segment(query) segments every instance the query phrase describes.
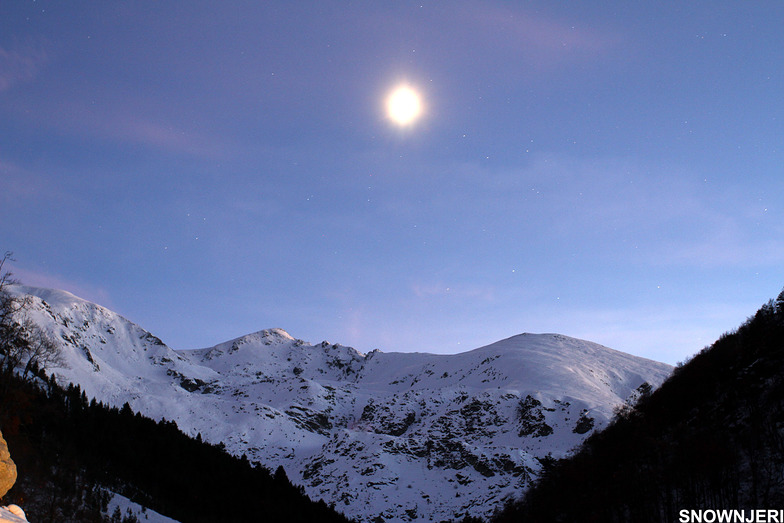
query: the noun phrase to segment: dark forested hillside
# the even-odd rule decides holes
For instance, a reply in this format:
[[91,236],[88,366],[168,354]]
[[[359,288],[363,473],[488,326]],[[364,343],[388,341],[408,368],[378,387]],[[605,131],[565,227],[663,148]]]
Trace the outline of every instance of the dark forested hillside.
[[208,445],[183,434],[173,422],[156,422],[133,413],[127,406],[122,409],[108,408],[94,401],[90,403],[77,386],[63,391],[51,379],[39,378],[38,385],[11,376],[8,390],[8,399],[0,423],[19,471],[18,482],[2,502],[22,504],[30,520],[38,523],[72,521],[85,522],[109,520],[101,515],[108,501],[103,486],[122,494],[143,505],[183,522],[220,521],[287,521],[313,522],[347,521],[324,504],[312,502],[290,483],[281,468],[273,476],[268,470],[227,454],[221,446]]
[[641,398],[636,407],[621,411],[607,429],[590,437],[573,458],[549,464],[539,483],[527,493],[522,502],[507,508],[496,521],[553,522],[652,522],[677,521],[681,509],[749,509],[781,507],[784,503],[784,295],[783,291],[776,301],[770,301],[733,333],[728,333],[675,371],[672,377],[651,395]]

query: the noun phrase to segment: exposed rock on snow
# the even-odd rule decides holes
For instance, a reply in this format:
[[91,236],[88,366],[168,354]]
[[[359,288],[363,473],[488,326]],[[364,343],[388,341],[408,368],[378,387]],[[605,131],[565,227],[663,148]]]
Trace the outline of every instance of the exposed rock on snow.
[[323,499],[356,520],[436,521],[488,516],[510,496],[517,496],[541,470],[540,460],[565,455],[593,431],[606,426],[616,406],[636,396],[649,384],[656,387],[672,372],[670,366],[629,355],[593,343],[556,334],[523,334],[468,352],[452,355],[372,352],[366,355],[350,347],[324,342],[312,346],[280,329],[263,330],[205,349],[175,352],[150,333],[110,311],[61,291],[16,287],[13,292],[32,295],[31,317],[62,347],[69,368],[53,369],[62,383],[79,383],[87,395],[119,407],[126,402],[135,410],[153,418],[174,420],[182,430],[211,442],[224,442],[228,451],[259,462],[274,471],[281,464],[292,482],[303,485],[310,498]]

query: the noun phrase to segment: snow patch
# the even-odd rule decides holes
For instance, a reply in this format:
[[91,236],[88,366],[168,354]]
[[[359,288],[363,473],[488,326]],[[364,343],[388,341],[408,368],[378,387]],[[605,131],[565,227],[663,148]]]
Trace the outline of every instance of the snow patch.
[[152,510],[142,506],[119,494],[113,493],[113,496],[109,502],[106,514],[108,516],[112,516],[116,514],[122,517],[133,516],[141,523],[179,523],[178,521],[160,514]]

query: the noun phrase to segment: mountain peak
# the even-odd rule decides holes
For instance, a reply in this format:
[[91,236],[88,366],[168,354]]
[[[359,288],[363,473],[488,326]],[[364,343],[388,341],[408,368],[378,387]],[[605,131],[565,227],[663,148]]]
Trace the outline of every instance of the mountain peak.
[[135,410],[153,418],[174,420],[181,429],[212,443],[222,442],[227,450],[274,469],[282,465],[293,482],[314,499],[324,499],[358,521],[371,521],[380,515],[387,520],[424,522],[466,516],[489,517],[506,496],[518,494],[538,475],[544,456],[561,457],[610,420],[613,409],[644,383],[657,387],[672,370],[669,366],[625,354],[594,343],[558,334],[522,334],[461,354],[359,352],[350,347],[326,342],[312,345],[279,328],[266,329],[201,350],[173,351],[147,332],[115,314],[62,291],[22,288],[17,291],[33,294],[31,316],[62,348],[68,367],[55,370],[60,383],[79,383],[88,394],[117,407],[127,402]]
[[79,304],[90,303],[85,300],[76,296],[69,292],[63,290],[35,287],[16,284],[7,287],[11,293],[21,296],[28,295],[35,296],[48,303],[54,306],[62,306],[69,307],[75,304]]
[[261,331],[265,336],[283,338],[283,339],[294,340],[294,339],[288,332],[281,328],[274,328],[270,329],[265,329]]
[[276,341],[286,341],[284,342],[298,341],[288,333],[288,332],[281,328],[272,328],[270,329],[264,329],[251,334],[240,338],[255,337],[267,340]]

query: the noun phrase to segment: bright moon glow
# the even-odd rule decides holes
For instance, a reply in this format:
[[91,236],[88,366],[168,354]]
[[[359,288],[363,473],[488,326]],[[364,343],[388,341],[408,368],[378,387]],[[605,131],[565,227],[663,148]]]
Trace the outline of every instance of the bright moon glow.
[[422,113],[422,107],[419,95],[409,87],[404,86],[396,88],[387,99],[387,114],[394,122],[400,125],[407,125],[413,122]]

